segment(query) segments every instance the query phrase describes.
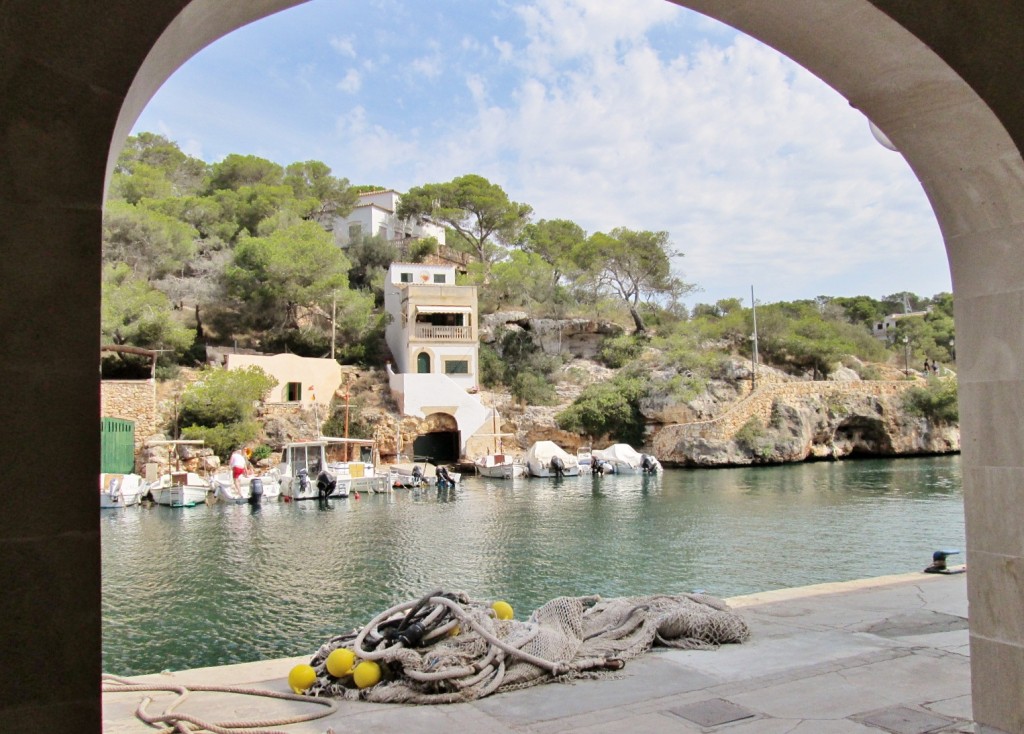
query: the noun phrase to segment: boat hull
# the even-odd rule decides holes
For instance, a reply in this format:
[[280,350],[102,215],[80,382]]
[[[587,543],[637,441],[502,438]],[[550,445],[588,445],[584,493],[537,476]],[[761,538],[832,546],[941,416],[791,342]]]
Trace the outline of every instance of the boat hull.
[[506,464],[487,466],[477,465],[477,472],[483,477],[499,479],[512,479],[524,477],[527,472],[525,465],[510,463]]
[[272,476],[249,477],[242,477],[240,483],[240,492],[235,491],[231,477],[227,475],[217,475],[213,481],[213,495],[217,501],[236,504],[247,503],[251,500],[251,480],[254,478],[261,479],[262,489],[261,501],[278,501],[281,495],[280,480]]
[[148,487],[148,492],[156,504],[172,507],[191,507],[206,502],[208,495],[212,494],[213,486],[208,480],[193,472],[175,472],[163,475],[157,482]]
[[138,505],[145,488],[145,484],[141,476],[136,474],[120,474],[104,473],[100,475],[99,498],[100,509],[113,509]]
[[560,475],[546,466],[536,466],[530,465],[528,468],[529,476],[539,478],[554,478],[559,476],[568,477],[580,475],[580,471],[579,466],[566,466]]

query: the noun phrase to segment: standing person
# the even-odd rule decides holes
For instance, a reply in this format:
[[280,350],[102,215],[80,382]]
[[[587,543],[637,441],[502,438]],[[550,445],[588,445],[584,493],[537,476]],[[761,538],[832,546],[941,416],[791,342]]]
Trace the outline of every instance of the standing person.
[[246,467],[247,463],[246,458],[241,449],[236,449],[231,455],[229,462],[231,469],[233,486],[238,497],[241,497],[241,487],[240,478],[246,471]]

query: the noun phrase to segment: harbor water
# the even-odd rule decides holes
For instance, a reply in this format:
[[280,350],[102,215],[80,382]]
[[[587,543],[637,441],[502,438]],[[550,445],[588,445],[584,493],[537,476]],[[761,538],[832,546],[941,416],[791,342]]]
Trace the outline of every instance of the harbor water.
[[[310,654],[328,638],[361,625],[386,608],[438,589],[466,592],[473,600],[507,600],[520,620],[552,597],[597,594],[607,597],[702,590],[721,597],[924,569],[935,549],[964,547],[964,513],[959,456],[888,460],[862,460],[741,469],[669,470],[658,476],[576,477],[557,480],[493,480],[467,476],[456,490],[396,490],[391,494],[317,502],[198,506],[193,508],[141,507],[101,511],[103,591],[104,670],[121,676]],[[949,561],[967,562],[962,554]]]

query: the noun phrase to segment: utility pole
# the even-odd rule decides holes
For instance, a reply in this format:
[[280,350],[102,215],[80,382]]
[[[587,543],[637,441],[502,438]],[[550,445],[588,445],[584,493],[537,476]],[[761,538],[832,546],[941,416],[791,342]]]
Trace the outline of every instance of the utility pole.
[[332,307],[331,330],[331,344],[330,355],[332,360],[335,359],[336,333],[336,309],[337,293],[335,290],[332,294]]
[[756,373],[758,358],[758,340],[756,316],[756,302],[754,296],[754,289],[752,284],[751,289],[752,315],[753,321],[752,350],[752,393],[756,386]]

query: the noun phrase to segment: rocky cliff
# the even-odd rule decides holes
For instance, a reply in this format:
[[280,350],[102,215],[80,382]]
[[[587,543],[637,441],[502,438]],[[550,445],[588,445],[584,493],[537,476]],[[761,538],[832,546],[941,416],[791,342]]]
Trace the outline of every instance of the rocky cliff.
[[908,382],[879,382],[853,383],[792,383],[779,387],[767,386],[741,401],[751,403],[750,410],[735,409],[719,420],[662,427],[654,432],[651,449],[664,465],[713,467],[798,462],[813,459],[836,459],[851,456],[897,456],[954,453],[960,450],[959,426],[941,425],[907,414],[902,407],[902,396]]

